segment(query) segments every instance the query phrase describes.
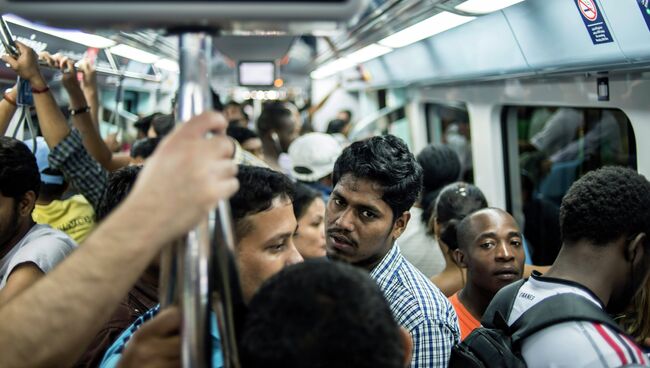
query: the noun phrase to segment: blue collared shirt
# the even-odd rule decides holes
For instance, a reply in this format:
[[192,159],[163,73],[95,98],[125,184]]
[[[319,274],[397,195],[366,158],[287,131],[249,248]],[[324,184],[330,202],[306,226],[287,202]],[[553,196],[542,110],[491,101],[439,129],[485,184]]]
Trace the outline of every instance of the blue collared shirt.
[[397,322],[409,331],[413,340],[413,354],[410,367],[415,368],[447,367],[452,346],[460,342],[460,335],[457,316],[452,306],[442,292],[428,279],[402,256],[399,247],[395,244],[377,266],[371,271],[370,275],[378,284],[389,304],[392,312]]
[[[146,322],[154,317],[159,312],[160,306],[158,305],[148,311],[140,317],[120,335],[106,352],[99,368],[113,368],[117,367],[127,343],[135,332]],[[221,349],[220,337],[216,321],[216,317],[214,313],[211,313],[211,338],[213,351],[212,358],[212,368],[223,368],[223,359]]]

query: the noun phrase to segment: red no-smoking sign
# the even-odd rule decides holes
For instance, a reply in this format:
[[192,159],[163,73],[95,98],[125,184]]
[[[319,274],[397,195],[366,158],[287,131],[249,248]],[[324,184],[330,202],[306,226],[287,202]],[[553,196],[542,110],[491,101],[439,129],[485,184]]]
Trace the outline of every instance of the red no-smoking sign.
[[598,11],[595,3],[591,0],[578,0],[578,5],[580,10],[582,14],[586,19],[590,21],[594,21],[597,19],[598,15]]

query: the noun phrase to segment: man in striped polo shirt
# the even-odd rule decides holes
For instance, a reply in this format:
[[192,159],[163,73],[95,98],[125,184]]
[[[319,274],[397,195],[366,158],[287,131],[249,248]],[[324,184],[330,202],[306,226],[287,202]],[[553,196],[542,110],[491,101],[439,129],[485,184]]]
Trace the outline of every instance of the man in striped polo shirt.
[[[560,223],[563,240],[562,248],[553,266],[544,276],[535,274],[520,288],[507,323],[511,325],[527,310],[544,299],[557,294],[570,293],[588,300],[613,315],[623,312],[646,279],[650,268],[650,184],[644,177],[629,169],[617,167],[606,167],[587,174],[572,185],[562,202],[560,212]],[[529,367],[616,367],[626,365],[649,365],[649,360],[631,339],[600,323],[573,321],[551,326],[526,338],[522,345],[522,355]]]

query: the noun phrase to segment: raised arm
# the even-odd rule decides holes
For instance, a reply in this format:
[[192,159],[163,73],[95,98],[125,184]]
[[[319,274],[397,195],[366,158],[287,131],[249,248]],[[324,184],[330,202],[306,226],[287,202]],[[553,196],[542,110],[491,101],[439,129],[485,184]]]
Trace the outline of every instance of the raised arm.
[[83,74],[83,77],[81,85],[86,101],[90,109],[90,115],[93,123],[97,131],[99,131],[99,95],[98,91],[96,71],[94,67],[90,62],[91,61],[85,59],[81,61],[79,67]]
[[[152,260],[164,246],[188,231],[213,209],[219,200],[227,198],[237,191],[236,166],[232,161],[233,147],[223,135],[227,124],[222,115],[215,113],[205,113],[192,119],[165,139],[143,169],[129,196],[89,237],[71,256],[29,288],[0,308],[0,353],[3,367],[36,367],[69,366],[75,362],[127,292]],[[206,139],[207,132],[216,132],[215,136]]]
[[16,84],[11,89],[5,92],[4,97],[0,102],[0,136],[6,135],[7,130],[12,118],[17,110],[16,99],[17,101],[17,95]]
[[51,149],[60,143],[64,138],[70,134],[70,129],[67,124],[65,118],[61,112],[49,88],[38,67],[38,58],[35,52],[27,46],[19,42],[16,42],[21,54],[17,59],[7,54],[3,55],[3,60],[7,62],[10,66],[21,78],[30,82],[32,89],[34,102],[41,130],[48,145]]

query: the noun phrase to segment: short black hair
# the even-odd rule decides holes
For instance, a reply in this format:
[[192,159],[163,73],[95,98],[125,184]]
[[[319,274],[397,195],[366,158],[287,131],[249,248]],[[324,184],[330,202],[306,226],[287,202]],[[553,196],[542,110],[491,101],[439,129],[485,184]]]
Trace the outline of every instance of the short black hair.
[[160,141],[160,137],[156,137],[152,138],[144,138],[136,141],[133,144],[130,151],[130,156],[133,158],[141,157],[144,159],[146,159],[153,154],[158,145]]
[[445,186],[441,191],[433,206],[434,210],[433,215],[440,226],[440,239],[448,246],[450,250],[458,249],[457,227],[462,220],[473,212],[487,207],[487,200],[479,188],[471,184],[461,182],[458,182]]
[[473,217],[480,213],[487,211],[492,211],[511,216],[508,212],[502,209],[494,207],[487,207],[485,208],[477,209],[466,216],[461,220],[456,227],[457,245],[457,249],[468,249],[472,240],[475,235],[471,226]]
[[351,122],[352,116],[353,115],[351,110],[345,109],[338,112],[343,113],[347,115],[348,117],[348,122]]
[[126,197],[130,192],[143,166],[133,165],[123,167],[109,174],[107,186],[100,202],[95,212],[96,222],[99,222],[108,216]]
[[630,236],[642,232],[650,235],[650,184],[646,178],[629,168],[607,166],[588,173],[574,183],[563,198],[560,209],[560,226],[563,243],[574,243],[581,240],[588,240],[594,245],[603,246],[624,236]]
[[37,196],[40,189],[41,181],[36,159],[34,155],[24,143],[16,139],[8,137],[0,136],[0,193],[4,196],[18,200],[22,199],[26,192],[33,191]]
[[250,227],[246,221],[242,221],[247,216],[262,212],[271,208],[274,199],[281,198],[292,202],[294,195],[294,185],[288,177],[281,173],[266,168],[243,165],[239,165],[239,170],[237,176],[240,185],[240,189],[234,196],[230,198],[230,204],[237,237],[241,239],[250,231]]
[[260,133],[263,134],[270,131],[282,129],[282,125],[285,119],[292,118],[293,112],[285,102],[276,102],[278,101],[265,104],[261,113],[257,121],[257,128]]
[[296,219],[300,219],[304,214],[304,213],[311,203],[317,198],[321,197],[321,193],[315,190],[304,184],[296,182],[294,189],[295,196],[293,202],[293,206],[294,212]]
[[259,135],[253,131],[247,128],[231,124],[230,124],[226,130],[227,135],[235,139],[240,145],[250,139],[259,138]]
[[169,114],[161,114],[154,117],[151,123],[155,132],[157,137],[162,138],[168,134],[174,129],[175,125],[175,119],[173,115]]
[[327,134],[331,134],[342,133],[344,129],[348,124],[348,123],[343,120],[339,119],[334,119],[329,122],[326,131]]
[[390,206],[395,218],[411,208],[418,196],[422,185],[422,169],[402,139],[392,135],[383,136],[376,136],[363,141],[356,142],[344,149],[334,166],[333,175],[333,181],[334,187],[345,174],[350,174],[357,178],[375,181],[383,187],[383,193],[382,200]]
[[150,128],[152,120],[156,117],[163,114],[157,112],[152,114],[151,114],[141,118],[134,123],[134,127],[139,131],[146,135]]
[[388,304],[376,283],[362,270],[344,263],[319,260],[309,260],[286,268],[268,280],[252,299],[242,334],[241,344],[243,368],[277,367],[290,368],[306,367],[317,368],[338,368],[342,367],[369,368],[394,368],[403,367],[405,357],[398,324],[394,320]]
[[421,203],[423,210],[422,220],[426,225],[433,211],[432,204],[435,200],[443,187],[458,180],[461,173],[461,164],[457,154],[450,147],[440,144],[430,144],[423,149],[417,156],[418,163],[422,166],[423,172],[423,190],[421,198]]

